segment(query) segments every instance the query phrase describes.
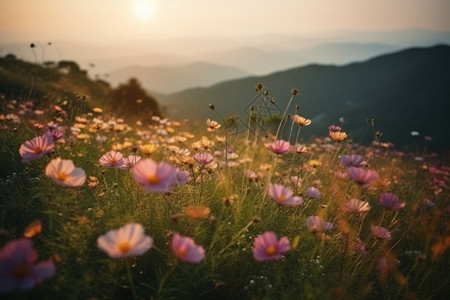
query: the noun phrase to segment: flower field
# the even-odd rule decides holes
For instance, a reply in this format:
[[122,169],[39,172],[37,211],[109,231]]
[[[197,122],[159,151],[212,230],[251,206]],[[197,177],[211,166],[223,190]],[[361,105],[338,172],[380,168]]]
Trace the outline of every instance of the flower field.
[[[0,291],[2,299],[444,299],[449,285],[450,210],[448,158],[419,149],[417,153],[399,151],[376,132],[373,121],[364,124],[374,136],[372,145],[361,145],[345,132],[345,123],[331,124],[322,137],[303,142],[301,131],[315,125],[299,107],[303,96],[293,88],[289,102],[276,126],[267,126],[261,110],[263,106],[252,105],[245,126],[239,126],[220,115],[220,104],[210,104],[210,114],[196,127],[188,120],[172,120],[155,116],[146,116],[132,123],[90,105],[84,100],[56,101],[43,107],[34,102],[2,99],[0,111]],[[263,84],[256,84],[255,93],[261,103],[268,103]]]

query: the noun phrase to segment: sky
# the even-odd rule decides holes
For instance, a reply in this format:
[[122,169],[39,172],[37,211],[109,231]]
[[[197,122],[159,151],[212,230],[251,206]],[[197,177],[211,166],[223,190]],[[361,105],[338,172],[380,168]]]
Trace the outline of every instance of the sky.
[[266,35],[272,34],[313,36],[338,31],[392,30],[410,28],[419,28],[450,31],[450,0],[444,0],[244,0],[230,0],[224,1],[206,0],[40,0],[0,0],[0,43],[7,43],[28,40],[48,41],[53,40],[64,40],[102,44],[126,42],[132,40],[151,40],[189,38],[196,37],[203,38]]

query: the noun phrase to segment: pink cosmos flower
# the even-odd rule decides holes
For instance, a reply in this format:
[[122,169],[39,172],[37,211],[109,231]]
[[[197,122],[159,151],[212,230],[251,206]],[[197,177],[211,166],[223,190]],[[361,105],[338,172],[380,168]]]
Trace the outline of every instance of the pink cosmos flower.
[[349,167],[348,169],[348,173],[351,179],[361,186],[363,188],[368,188],[371,183],[379,178],[379,177],[378,173],[374,170],[355,167]]
[[370,206],[368,202],[362,201],[358,199],[352,199],[345,203],[345,204],[342,209],[347,212],[356,214],[360,214],[366,212],[370,209]]
[[247,170],[249,169],[245,170],[244,171],[244,176],[251,182],[255,182],[259,180],[260,179],[260,175],[257,173],[251,170]]
[[321,194],[319,190],[315,187],[308,187],[305,192],[305,195],[310,198],[318,200],[322,199],[321,198]]
[[171,248],[173,253],[180,261],[190,263],[198,263],[202,261],[205,257],[205,252],[203,247],[195,244],[194,240],[189,237],[181,236],[176,232],[172,237],[171,244]]
[[200,153],[196,153],[194,156],[194,160],[201,165],[206,167],[207,166],[213,163],[214,163],[214,159],[212,155],[206,152],[202,152]]
[[174,184],[179,185],[185,184],[188,180],[190,177],[190,172],[188,171],[182,170],[178,168],[176,168],[176,172],[175,177]]
[[382,193],[380,196],[379,200],[382,206],[383,206],[388,209],[395,211],[397,211],[405,207],[406,203],[399,200],[398,196],[392,193]]
[[41,262],[34,264],[38,256],[35,250],[33,249],[32,240],[24,238],[20,238],[12,241],[5,245],[0,251],[0,293],[4,293],[16,290],[27,290],[46,279],[54,275],[56,269],[54,264],[51,260]]
[[157,163],[149,158],[147,159],[141,159],[132,169],[133,175],[136,182],[142,185],[146,191],[151,192],[169,192],[173,189],[173,185],[177,183],[176,178],[177,170],[172,166],[166,162],[161,162]]
[[46,166],[45,173],[46,176],[51,178],[53,181],[59,185],[67,187],[79,187],[83,185],[86,180],[86,175],[83,169],[74,167],[72,160],[64,160],[58,157],[59,158],[54,159]]
[[382,240],[389,240],[392,238],[391,234],[386,228],[379,226],[371,225],[371,229],[374,236],[379,239]]
[[329,222],[325,222],[322,217],[318,216],[308,216],[306,220],[306,225],[310,232],[315,233],[326,232],[332,230],[334,226],[333,224]]
[[253,256],[255,260],[260,261],[277,260],[281,259],[282,255],[290,250],[291,246],[289,241],[287,237],[283,237],[278,240],[277,235],[273,232],[267,231],[254,239]]
[[130,223],[116,230],[111,230],[97,239],[97,247],[112,258],[122,258],[132,256],[138,256],[143,254],[153,246],[153,241],[152,237],[145,235],[143,225],[136,223]]
[[289,142],[284,140],[278,140],[268,145],[268,149],[275,153],[279,155],[289,153],[291,149],[291,146]]
[[141,157],[136,155],[129,155],[128,157],[124,158],[122,164],[119,166],[118,167],[123,170],[130,169],[140,160],[141,160]]
[[349,155],[341,155],[341,157],[340,159],[342,164],[346,167],[362,167],[366,165],[367,165],[367,163],[362,156],[356,154],[353,154]]
[[293,192],[288,188],[284,187],[283,185],[277,184],[270,184],[268,189],[268,193],[271,198],[276,202],[281,205],[288,206],[297,206],[302,204],[303,202],[303,198],[299,196],[293,196]]
[[122,153],[112,150],[103,155],[99,160],[100,165],[104,167],[116,167],[120,168],[124,163],[124,161]]
[[52,152],[54,149],[54,144],[52,135],[48,134],[44,134],[43,136],[38,136],[22,144],[19,149],[19,153],[22,158],[22,162],[30,162],[30,161],[42,158],[46,154]]

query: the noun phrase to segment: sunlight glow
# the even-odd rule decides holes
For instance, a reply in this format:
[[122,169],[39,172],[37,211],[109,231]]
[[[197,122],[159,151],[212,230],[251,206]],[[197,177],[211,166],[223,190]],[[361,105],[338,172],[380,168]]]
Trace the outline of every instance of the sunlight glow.
[[134,10],[136,15],[140,20],[145,21],[151,19],[155,14],[156,9],[155,5],[152,1],[148,0],[136,0],[134,4]]

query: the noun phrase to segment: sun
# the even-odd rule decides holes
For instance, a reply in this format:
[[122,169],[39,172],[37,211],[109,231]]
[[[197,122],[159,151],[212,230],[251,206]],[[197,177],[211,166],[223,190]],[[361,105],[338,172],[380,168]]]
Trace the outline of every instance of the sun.
[[134,5],[134,11],[136,15],[140,20],[145,21],[151,19],[155,14],[156,7],[155,6],[154,2],[150,0],[135,0]]

